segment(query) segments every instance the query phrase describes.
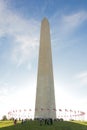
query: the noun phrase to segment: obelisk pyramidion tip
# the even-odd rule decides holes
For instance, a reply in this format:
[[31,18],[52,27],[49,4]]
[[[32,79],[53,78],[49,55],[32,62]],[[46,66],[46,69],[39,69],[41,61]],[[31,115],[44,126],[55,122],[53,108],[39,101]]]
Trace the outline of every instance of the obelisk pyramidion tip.
[[46,22],[49,23],[47,18],[45,16],[42,20],[42,22]]

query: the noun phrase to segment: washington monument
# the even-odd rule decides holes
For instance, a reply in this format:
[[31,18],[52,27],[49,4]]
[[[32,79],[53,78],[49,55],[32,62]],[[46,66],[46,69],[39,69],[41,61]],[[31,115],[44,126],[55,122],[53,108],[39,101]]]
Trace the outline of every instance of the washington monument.
[[54,83],[53,71],[52,60],[51,44],[50,33],[50,29],[48,20],[45,17],[42,21],[41,25],[40,40],[39,56],[38,67],[37,84],[36,94],[35,111],[35,118],[50,118],[55,119],[56,117],[56,111],[55,100]]

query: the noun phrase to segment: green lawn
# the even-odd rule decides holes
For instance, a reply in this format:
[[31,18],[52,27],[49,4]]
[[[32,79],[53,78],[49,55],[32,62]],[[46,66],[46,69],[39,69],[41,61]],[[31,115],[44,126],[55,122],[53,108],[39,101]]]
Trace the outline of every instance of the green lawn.
[[61,122],[63,121],[58,122],[60,121],[56,121],[52,124],[54,125],[44,125],[44,123],[41,127],[38,121],[28,121],[23,124],[22,125],[19,121],[15,126],[13,122],[14,121],[0,121],[0,130],[87,130],[87,122],[76,121],[68,122],[70,121],[65,121]]

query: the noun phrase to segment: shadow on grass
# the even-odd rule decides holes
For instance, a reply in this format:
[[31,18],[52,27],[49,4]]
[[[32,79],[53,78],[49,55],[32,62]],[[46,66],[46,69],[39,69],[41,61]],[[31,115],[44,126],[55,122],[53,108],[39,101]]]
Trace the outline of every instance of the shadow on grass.
[[0,128],[0,130],[87,130],[87,125],[86,127],[87,123],[86,124],[86,125],[81,124],[74,122],[70,122],[66,121],[60,122],[56,121],[52,124],[54,125],[44,125],[44,123],[41,127],[38,121],[29,121],[23,124],[18,124],[11,126]]
[[55,128],[55,130],[87,130],[87,126],[82,124],[80,124],[76,122],[73,122],[66,121],[62,122],[59,122]]

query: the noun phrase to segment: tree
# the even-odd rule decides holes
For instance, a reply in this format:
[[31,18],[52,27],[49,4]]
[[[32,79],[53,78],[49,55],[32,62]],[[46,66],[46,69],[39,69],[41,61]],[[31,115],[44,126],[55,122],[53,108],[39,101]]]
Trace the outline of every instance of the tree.
[[7,120],[7,116],[5,115],[3,115],[2,120]]

